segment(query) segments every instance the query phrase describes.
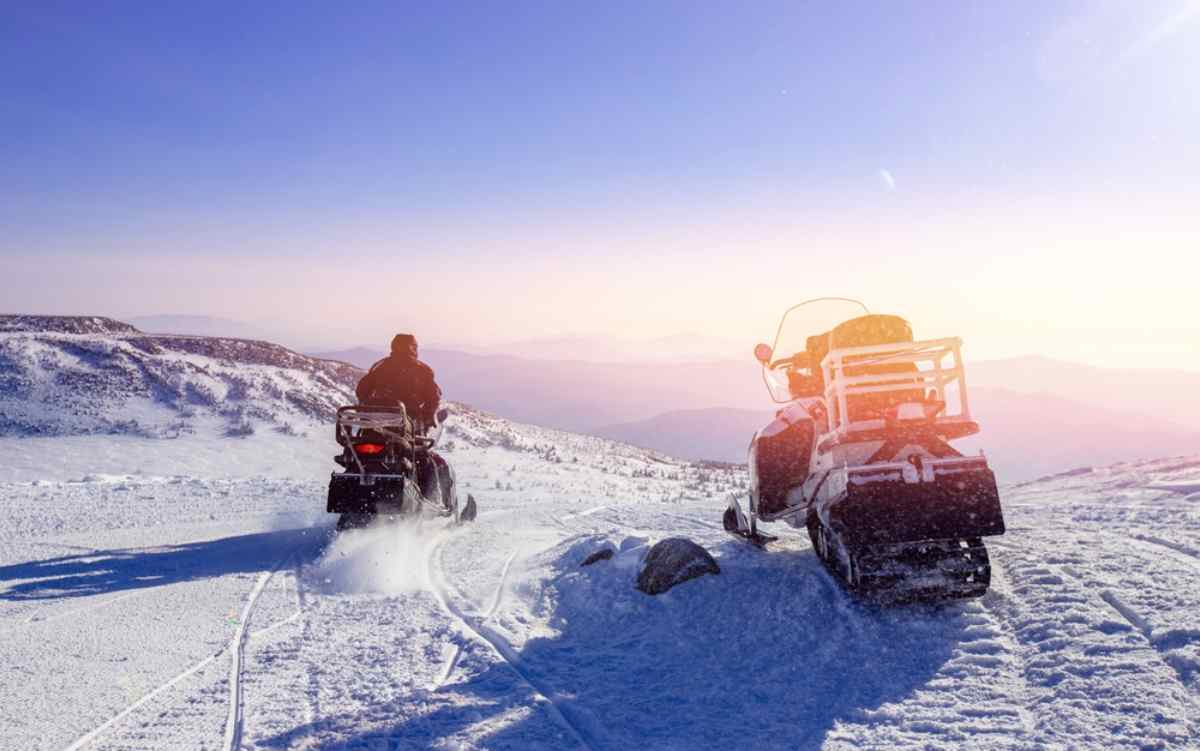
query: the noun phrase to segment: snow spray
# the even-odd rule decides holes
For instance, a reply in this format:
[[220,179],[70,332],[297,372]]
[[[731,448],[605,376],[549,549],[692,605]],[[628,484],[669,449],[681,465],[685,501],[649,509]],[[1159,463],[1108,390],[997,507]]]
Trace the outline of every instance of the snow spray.
[[398,522],[378,522],[366,528],[346,530],[338,534],[315,565],[312,575],[321,590],[329,592],[398,594],[429,588],[428,559],[433,549],[445,532],[419,520],[405,520]]

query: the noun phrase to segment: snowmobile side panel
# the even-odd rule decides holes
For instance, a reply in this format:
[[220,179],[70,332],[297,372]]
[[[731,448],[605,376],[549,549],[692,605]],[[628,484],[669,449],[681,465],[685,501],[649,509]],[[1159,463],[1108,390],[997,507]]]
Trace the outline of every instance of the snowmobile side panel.
[[769,515],[778,513],[786,507],[789,490],[803,483],[808,474],[812,447],[815,436],[815,429],[811,418],[790,422],[780,417],[754,436],[749,453],[750,476],[753,508],[758,515]]
[[838,530],[850,545],[860,546],[947,539],[977,538],[1004,534],[1005,528],[995,476],[990,469],[981,468],[938,477],[930,482],[907,482],[898,479],[848,483],[843,492],[820,503],[822,515],[833,529]]

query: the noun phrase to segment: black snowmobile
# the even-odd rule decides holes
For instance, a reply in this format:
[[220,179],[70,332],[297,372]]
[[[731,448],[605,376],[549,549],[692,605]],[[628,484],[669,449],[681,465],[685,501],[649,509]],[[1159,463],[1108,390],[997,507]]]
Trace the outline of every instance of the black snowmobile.
[[763,365],[764,381],[776,402],[784,404],[774,421],[754,435],[749,451],[750,493],[747,511],[735,499],[724,514],[725,529],[761,546],[775,539],[758,531],[758,523],[781,520],[795,527],[806,527],[818,557],[851,591],[887,599],[930,599],[981,596],[990,584],[990,565],[983,537],[1003,534],[1005,529],[995,477],[983,455],[963,456],[949,442],[977,433],[980,425],[970,415],[959,338],[915,341],[908,321],[893,315],[872,315],[861,302],[839,298],[823,298],[796,305],[784,314],[773,345],[759,344],[754,353]]
[[427,434],[409,418],[403,405],[391,407],[371,406],[346,406],[338,409],[335,430],[336,439],[343,452],[333,458],[345,471],[331,474],[326,512],[340,514],[337,526],[338,531],[368,524],[377,517],[449,517],[456,523],[474,520],[477,512],[475,499],[469,494],[465,504],[460,506],[453,470],[443,457],[433,451],[448,413],[445,408],[438,411],[435,425]]

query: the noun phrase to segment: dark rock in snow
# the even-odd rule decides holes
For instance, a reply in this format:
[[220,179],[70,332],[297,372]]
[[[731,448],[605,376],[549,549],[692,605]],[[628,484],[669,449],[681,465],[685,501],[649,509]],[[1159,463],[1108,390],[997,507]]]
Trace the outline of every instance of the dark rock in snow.
[[644,567],[637,578],[637,589],[647,594],[654,595],[666,592],[675,585],[706,574],[720,574],[719,565],[704,548],[688,539],[679,537],[664,539],[653,546],[646,557]]
[[588,566],[603,560],[610,560],[614,555],[614,550],[610,547],[606,547],[596,551],[587,557],[580,565],[583,566]]

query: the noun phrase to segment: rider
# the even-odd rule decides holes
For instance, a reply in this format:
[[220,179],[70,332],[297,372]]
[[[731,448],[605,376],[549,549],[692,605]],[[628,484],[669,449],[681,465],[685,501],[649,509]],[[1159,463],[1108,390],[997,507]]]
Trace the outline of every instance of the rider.
[[[373,365],[355,388],[359,404],[370,406],[395,406],[398,402],[403,403],[417,433],[421,434],[435,425],[441,392],[435,381],[433,370],[417,358],[418,348],[416,338],[410,334],[396,334],[391,343],[391,354]],[[439,496],[449,508],[453,491],[453,474],[446,460],[430,448],[417,456],[418,484],[423,495],[435,498]]]
[[417,427],[418,432],[433,426],[442,391],[435,382],[433,370],[417,358],[418,347],[416,338],[410,334],[396,334],[391,343],[391,355],[375,363],[357,385],[356,394],[360,404],[378,406],[391,406],[399,402],[404,404],[408,414]]

